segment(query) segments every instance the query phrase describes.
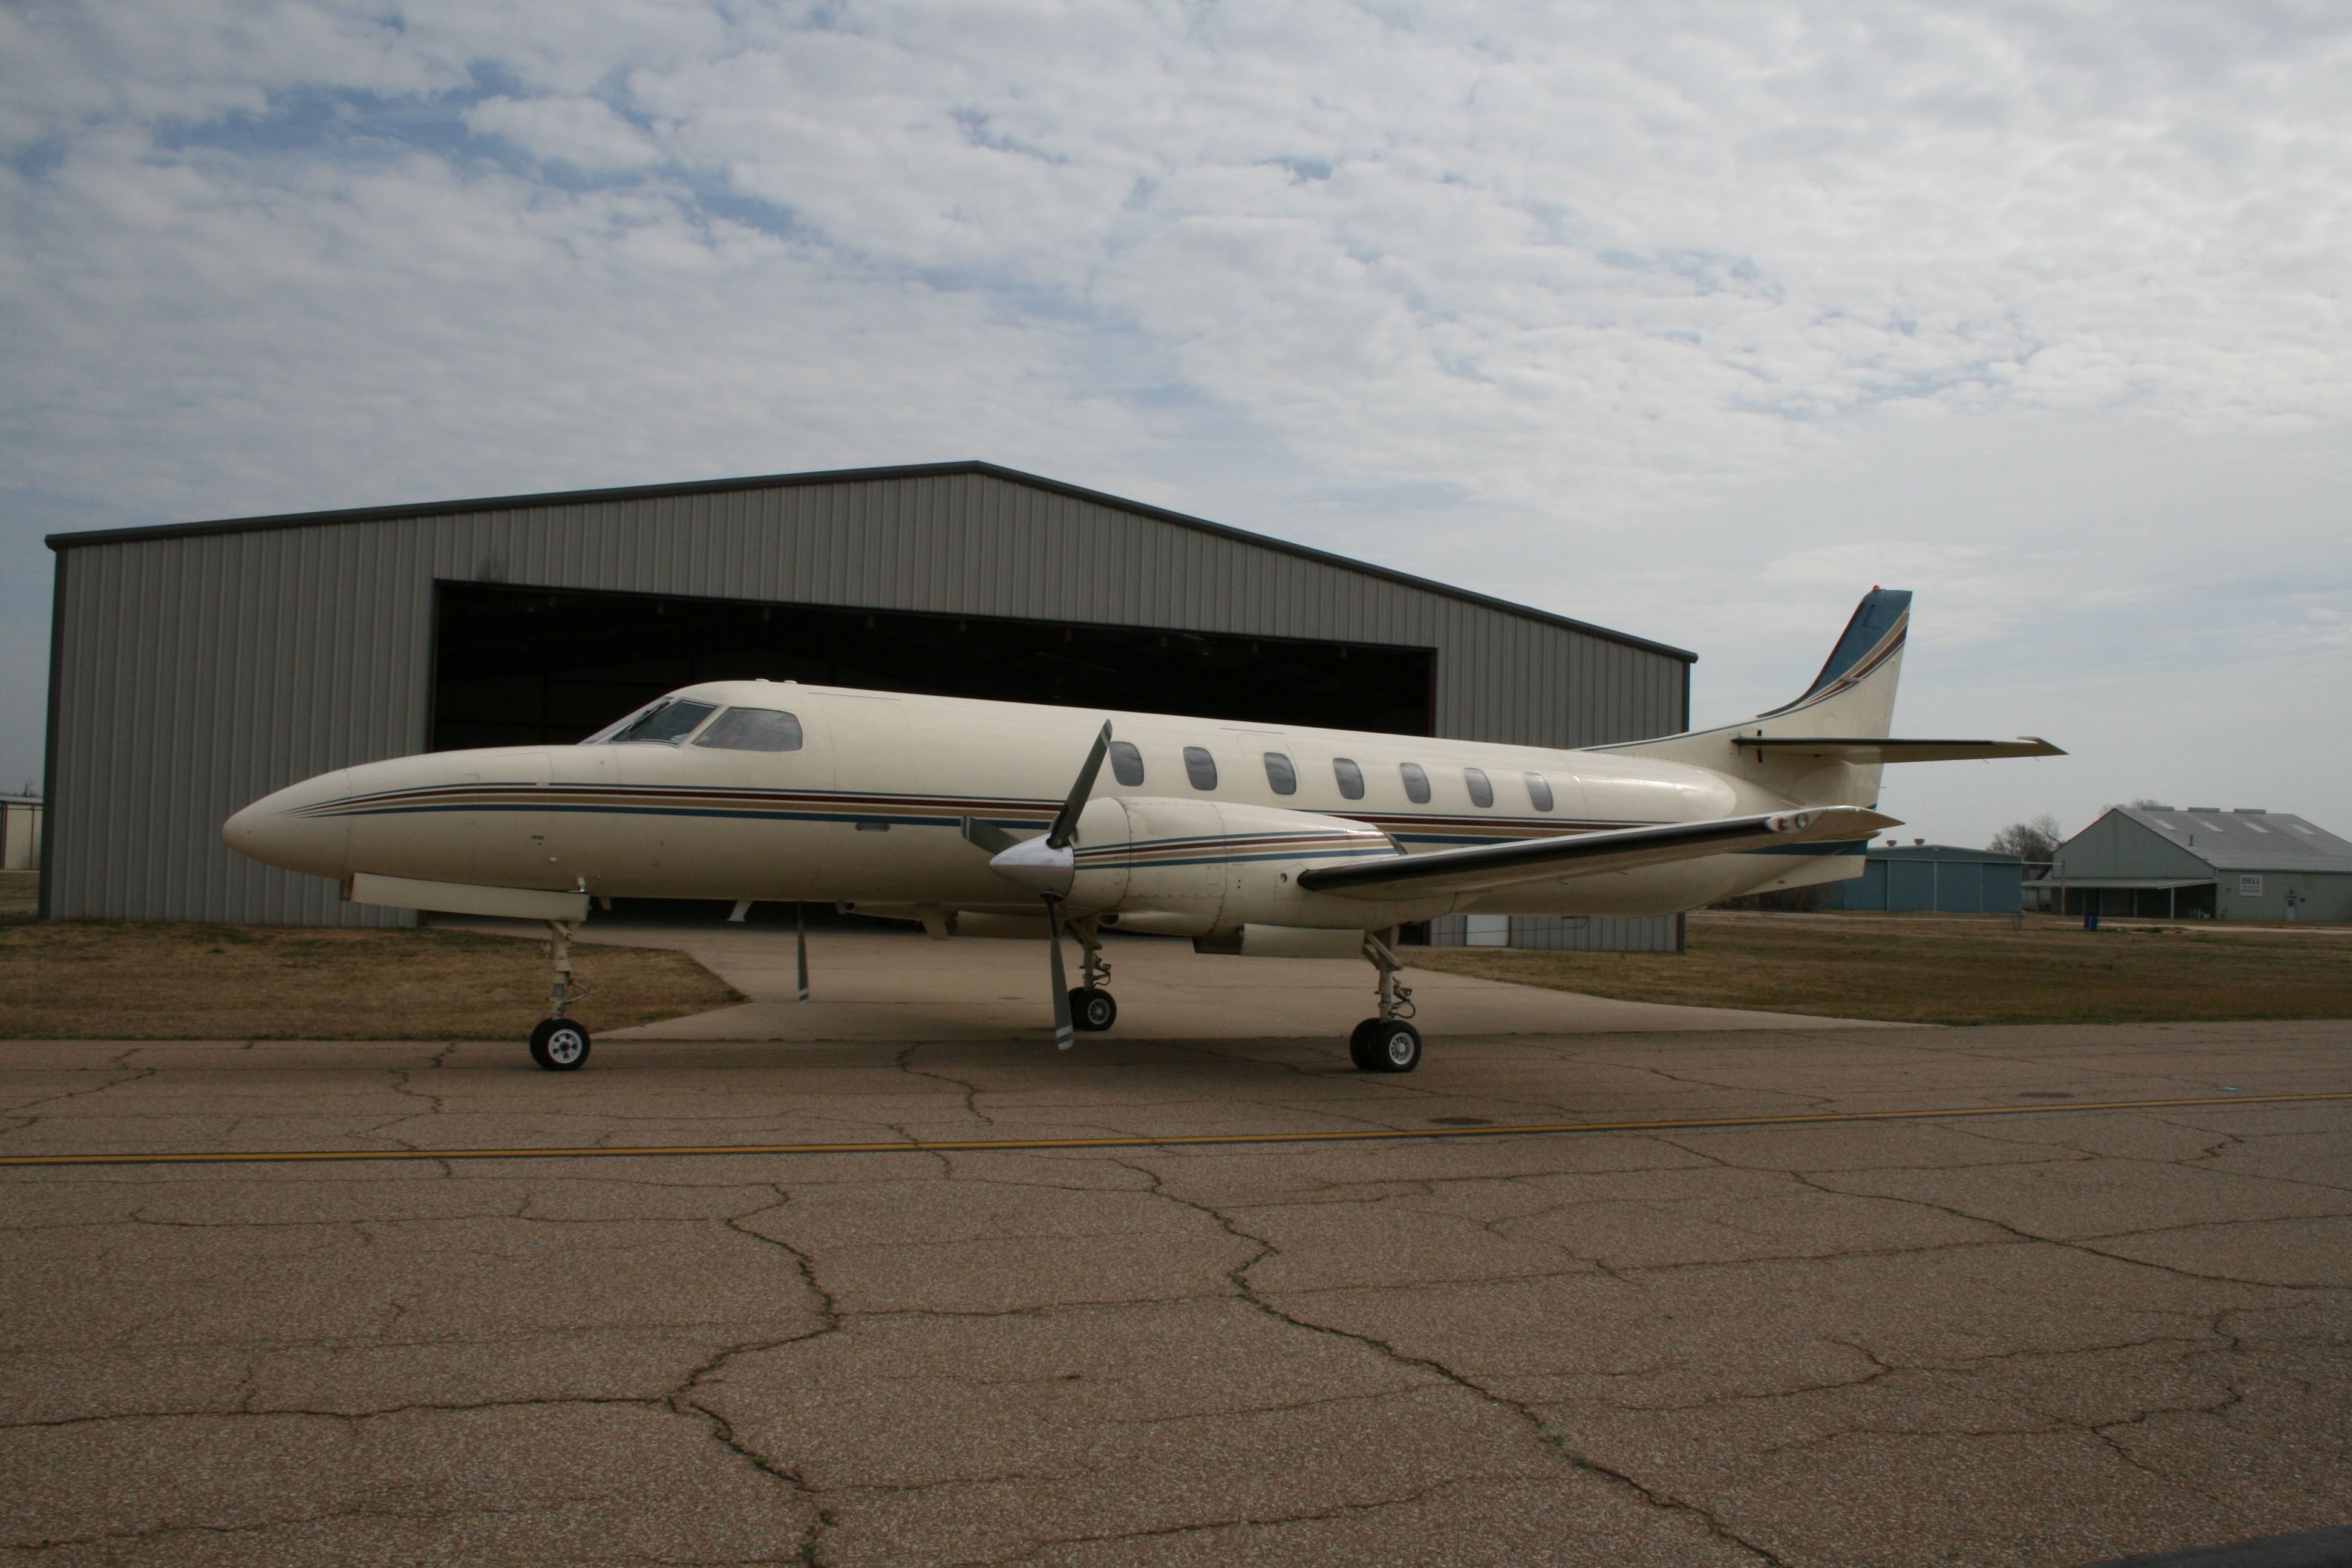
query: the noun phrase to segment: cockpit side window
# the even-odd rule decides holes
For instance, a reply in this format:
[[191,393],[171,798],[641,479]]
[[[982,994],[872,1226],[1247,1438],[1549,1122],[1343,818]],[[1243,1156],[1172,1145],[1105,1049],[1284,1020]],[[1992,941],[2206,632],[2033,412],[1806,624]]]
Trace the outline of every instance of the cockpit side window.
[[744,707],[730,707],[713,721],[693,743],[698,747],[763,752],[781,752],[801,750],[804,740],[798,717],[787,711]]
[[717,709],[717,704],[675,699],[650,708],[606,737],[607,743],[658,743],[677,745]]
[[1122,786],[1133,787],[1141,785],[1145,780],[1145,766],[1139,749],[1132,742],[1115,741],[1108,746],[1108,754],[1116,782]]

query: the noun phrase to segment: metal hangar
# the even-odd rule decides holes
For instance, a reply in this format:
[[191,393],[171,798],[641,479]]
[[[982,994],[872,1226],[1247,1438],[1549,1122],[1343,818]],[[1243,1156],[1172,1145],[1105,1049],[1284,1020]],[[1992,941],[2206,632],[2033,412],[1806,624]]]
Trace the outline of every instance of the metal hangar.
[[[331,511],[56,535],[42,908],[44,917],[286,923],[391,923],[402,915],[343,902],[333,884],[264,868],[227,851],[218,827],[235,809],[285,784],[340,766],[426,750],[575,741],[660,692],[699,679],[749,677],[1563,746],[1630,740],[1686,728],[1691,653],[1655,642],[1163,510],[975,461]],[[1672,947],[1675,921],[1560,922],[1513,935],[1545,946]]]

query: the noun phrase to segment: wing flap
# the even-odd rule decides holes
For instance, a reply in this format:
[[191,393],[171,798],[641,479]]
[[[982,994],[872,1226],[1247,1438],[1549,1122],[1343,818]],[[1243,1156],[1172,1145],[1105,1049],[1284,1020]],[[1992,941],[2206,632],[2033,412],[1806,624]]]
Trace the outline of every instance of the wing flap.
[[1873,811],[1854,806],[1823,806],[1769,814],[1569,835],[1373,859],[1310,869],[1298,874],[1298,885],[1310,890],[1370,898],[1440,891],[1482,891],[1523,883],[1570,879],[1773,846],[1861,840],[1899,822]]
[[1734,744],[1762,755],[1816,758],[1860,764],[1968,760],[1981,760],[2066,755],[2063,750],[2038,737],[2023,737],[2013,741],[1739,735]]

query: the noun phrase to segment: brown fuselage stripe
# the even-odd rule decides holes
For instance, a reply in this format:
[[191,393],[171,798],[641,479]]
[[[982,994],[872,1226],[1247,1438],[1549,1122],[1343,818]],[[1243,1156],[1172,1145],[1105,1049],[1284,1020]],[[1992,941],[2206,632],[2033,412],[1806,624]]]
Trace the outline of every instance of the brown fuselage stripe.
[[0,1167],[204,1164],[208,1163],[782,1155],[1028,1151],[1379,1142],[1509,1136],[1644,1132],[1995,1116],[2340,1101],[2352,1100],[2352,1091],[2051,1104],[2011,1105],[1895,1110],[1484,1126],[1252,1133],[982,1140],[899,1141],[807,1143],[416,1150],[176,1152],[144,1153],[0,1156]]

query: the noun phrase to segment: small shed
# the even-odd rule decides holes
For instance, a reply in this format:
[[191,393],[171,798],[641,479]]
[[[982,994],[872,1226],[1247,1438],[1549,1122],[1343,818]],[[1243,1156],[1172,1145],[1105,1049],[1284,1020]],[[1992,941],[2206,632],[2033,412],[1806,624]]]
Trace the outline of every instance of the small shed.
[[1818,908],[1827,910],[1962,913],[2015,913],[2021,909],[2024,866],[2021,857],[1986,850],[1918,843],[1872,847],[1865,851],[1863,876],[1822,885]]
[[43,799],[34,795],[0,795],[0,870],[30,870],[39,868],[43,811]]
[[2352,844],[2297,816],[2255,808],[2113,807],[2059,847],[2047,879],[2033,885],[2044,906],[2071,915],[2095,910],[2102,915],[2129,918],[2217,918],[2225,920],[2352,922]]

